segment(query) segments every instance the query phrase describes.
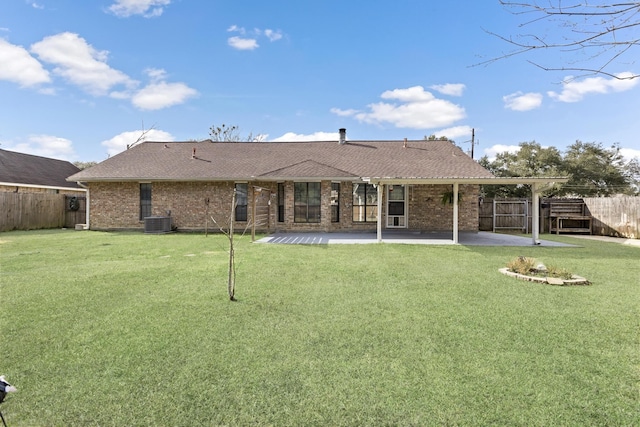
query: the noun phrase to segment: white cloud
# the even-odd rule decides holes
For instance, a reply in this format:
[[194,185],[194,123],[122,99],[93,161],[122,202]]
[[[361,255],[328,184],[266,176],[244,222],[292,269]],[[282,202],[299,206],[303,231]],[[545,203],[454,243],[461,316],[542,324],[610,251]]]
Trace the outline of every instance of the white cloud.
[[38,9],[44,9],[44,5],[39,4],[35,2],[32,2],[31,5],[33,8]]
[[67,32],[47,37],[31,46],[31,50],[43,61],[55,64],[54,73],[63,77],[73,84],[77,85],[87,92],[94,95],[105,95],[113,86],[124,85],[130,88],[134,87],[137,83],[122,72],[111,68],[106,62],[108,55],[108,51],[98,51],[77,34]]
[[23,47],[11,44],[0,37],[0,80],[5,80],[14,82],[18,84],[22,87],[28,87],[51,82],[49,74],[36,59],[31,56]]
[[133,95],[132,102],[138,108],[144,110],[156,110],[184,103],[187,99],[197,95],[199,93],[195,90],[182,83],[174,83],[160,82],[158,83],[151,83]]
[[128,17],[134,15],[141,15],[147,18],[161,16],[164,10],[163,7],[171,4],[171,0],[115,0],[115,3],[110,6],[108,10],[117,16],[122,17]]
[[[165,70],[152,68],[145,70],[152,82],[132,95],[131,101],[135,107],[144,110],[156,110],[184,103],[187,99],[198,95],[197,91],[191,88],[184,83],[169,83],[165,82],[166,74]],[[122,94],[114,94],[111,96],[127,96]]]
[[246,30],[243,28],[236,25],[232,25],[226,30],[229,32],[238,32],[241,34],[246,34]]
[[145,72],[149,77],[152,82],[156,82],[165,80],[167,75],[167,74],[166,70],[162,69],[150,68],[146,68]]
[[331,112],[339,116],[343,117],[347,117],[352,116],[360,112],[359,110],[351,109],[344,110],[337,108],[331,108],[330,111]]
[[253,50],[259,47],[256,39],[250,38],[244,38],[235,36],[228,39],[228,44],[235,49],[240,50]]
[[635,158],[636,159],[640,160],[640,150],[637,149],[621,148],[620,153],[627,161]]
[[[137,140],[138,142],[149,141],[159,141],[170,142],[175,140],[173,136],[169,133],[164,131],[153,129],[149,129],[145,135],[145,131],[141,130],[129,131],[121,133],[108,140],[102,141],[101,145],[107,147],[107,151],[110,156],[115,155],[127,149],[127,146],[134,144]],[[144,134],[143,138],[140,137]]]
[[227,39],[228,45],[237,50],[253,50],[259,48],[258,38],[265,36],[271,43],[277,41],[283,38],[283,33],[279,30],[265,29],[264,31],[258,28],[248,31],[244,27],[240,27],[236,25],[231,25],[227,30],[227,32],[233,32],[239,34],[244,37],[234,36]]
[[547,92],[548,96],[558,101],[565,102],[576,102],[580,101],[586,96],[590,94],[605,94],[615,92],[620,92],[629,90],[635,87],[640,81],[640,79],[633,79],[627,78],[634,74],[630,72],[625,72],[617,75],[617,78],[612,77],[608,79],[602,76],[586,78],[580,81],[570,76],[565,79],[563,83],[563,90],[559,93],[552,91]]
[[451,140],[455,140],[461,137],[465,137],[466,138],[471,139],[472,129],[470,126],[465,125],[461,126],[457,126],[444,129],[434,133],[437,137],[444,136]]
[[339,132],[317,132],[310,134],[297,134],[292,132],[288,132],[281,136],[269,141],[276,142],[291,142],[296,141],[300,142],[315,141],[338,141],[339,137]]
[[353,110],[345,110],[334,108],[330,111],[342,116],[351,116],[361,122],[373,124],[390,123],[399,128],[426,129],[448,126],[466,117],[464,108],[445,100],[435,98],[430,92],[424,90],[423,86],[416,86],[408,88],[386,91],[381,95],[382,99],[399,101],[399,103],[380,102],[368,105],[370,112],[364,112]]
[[[109,96],[116,99],[130,99],[133,105],[142,110],[156,110],[183,103],[189,98],[195,96],[199,93],[183,82],[173,83],[166,82],[167,74],[164,69],[149,68],[145,70],[151,82],[141,89],[137,89],[139,82],[132,79],[123,72],[113,69],[106,62],[109,53],[105,51],[98,51],[76,34],[66,32],[48,37],[39,42],[32,45],[31,49],[43,60],[58,65],[54,70],[55,74],[60,75],[89,93],[96,96]],[[119,86],[122,90],[113,90]]]
[[264,32],[265,35],[271,42],[276,41],[282,39],[283,35],[280,31],[275,31],[270,29],[266,29]]
[[71,161],[75,160],[76,155],[71,141],[67,139],[48,135],[40,134],[38,135],[30,135],[26,141],[20,142],[14,144],[8,143],[8,149],[13,151],[45,157]]
[[527,111],[538,108],[541,106],[543,98],[542,94],[530,92],[531,93],[524,93],[519,91],[502,97],[505,104],[505,108],[516,111]]
[[430,86],[430,88],[439,92],[446,95],[455,96],[462,96],[463,92],[466,87],[464,84],[444,84],[442,85],[434,85]]
[[516,153],[522,148],[518,145],[508,145],[496,144],[483,150],[484,154],[491,160],[495,159],[497,154],[505,152]]

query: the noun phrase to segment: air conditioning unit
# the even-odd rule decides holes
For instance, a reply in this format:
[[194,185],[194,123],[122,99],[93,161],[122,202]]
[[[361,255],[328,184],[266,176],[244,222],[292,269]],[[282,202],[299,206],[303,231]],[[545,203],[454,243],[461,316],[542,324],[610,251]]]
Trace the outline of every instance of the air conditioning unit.
[[171,233],[171,217],[165,217],[156,216],[152,217],[144,217],[144,232],[147,234],[156,234]]

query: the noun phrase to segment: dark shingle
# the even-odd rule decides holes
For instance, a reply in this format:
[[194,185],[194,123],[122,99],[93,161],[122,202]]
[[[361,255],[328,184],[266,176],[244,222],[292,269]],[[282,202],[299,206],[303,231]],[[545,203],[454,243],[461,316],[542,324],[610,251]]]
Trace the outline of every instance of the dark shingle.
[[0,182],[41,186],[61,187],[72,188],[78,188],[77,184],[68,182],[66,178],[81,171],[70,162],[15,152],[0,149]]
[[410,178],[491,178],[492,174],[482,167],[450,141],[408,141],[406,148],[403,141],[350,141],[344,144],[336,142],[271,142],[249,143],[175,142],[145,142],[106,160],[71,177],[74,181],[163,180],[189,181],[194,180],[230,180],[263,178],[268,179],[293,179],[302,177],[333,178],[343,177]]

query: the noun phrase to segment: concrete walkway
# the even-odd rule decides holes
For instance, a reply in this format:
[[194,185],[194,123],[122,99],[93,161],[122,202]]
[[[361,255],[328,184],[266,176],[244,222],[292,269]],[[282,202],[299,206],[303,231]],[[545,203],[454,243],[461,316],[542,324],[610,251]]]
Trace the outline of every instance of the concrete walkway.
[[572,237],[591,240],[595,240],[612,243],[616,243],[626,245],[634,246],[640,248],[640,239],[633,239],[612,237],[608,236],[586,235],[572,235]]
[[[366,244],[377,243],[377,237],[375,232],[329,233],[291,233],[275,233],[256,241],[256,243],[303,244]],[[466,246],[533,246],[532,238],[505,234],[486,232],[471,233],[459,232],[459,244]],[[392,231],[383,231],[382,243],[411,244],[454,245],[452,232],[434,233],[426,232]],[[541,240],[539,246],[556,247],[576,247],[578,246],[557,242]]]

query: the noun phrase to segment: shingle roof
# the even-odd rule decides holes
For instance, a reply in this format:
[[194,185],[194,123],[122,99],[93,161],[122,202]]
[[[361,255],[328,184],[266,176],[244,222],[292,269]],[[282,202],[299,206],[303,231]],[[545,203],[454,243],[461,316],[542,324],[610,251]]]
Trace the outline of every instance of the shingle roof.
[[402,141],[349,141],[341,145],[337,141],[325,142],[261,142],[257,143],[195,142],[145,142],[68,178],[77,181],[175,180],[180,181],[207,180],[229,180],[319,178],[329,179],[374,177],[379,178],[423,179],[492,178],[492,174],[477,163],[451,142],[419,140],[406,142]]
[[70,162],[0,149],[0,182],[31,185],[67,188],[78,188],[77,184],[69,182],[65,179],[81,170],[75,166]]

